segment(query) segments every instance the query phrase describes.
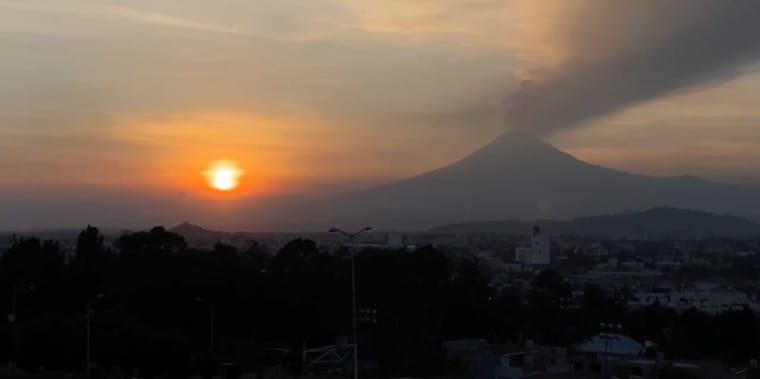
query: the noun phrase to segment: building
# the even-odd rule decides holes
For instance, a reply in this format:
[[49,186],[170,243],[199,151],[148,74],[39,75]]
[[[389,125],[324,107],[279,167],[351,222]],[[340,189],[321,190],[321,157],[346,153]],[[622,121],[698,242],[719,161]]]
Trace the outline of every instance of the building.
[[624,377],[650,377],[649,373],[653,367],[638,362],[646,350],[645,345],[622,334],[610,333],[602,333],[586,340],[575,346],[576,355],[571,358],[573,374],[581,378],[609,378],[616,374],[624,373]]
[[576,351],[584,353],[599,354],[606,354],[612,356],[626,356],[633,357],[641,355],[645,352],[645,346],[642,344],[622,334],[608,333],[603,333],[588,339],[582,342],[575,347]]
[[548,236],[541,234],[540,226],[535,226],[531,237],[529,246],[518,246],[515,250],[515,261],[519,262],[526,265],[546,265],[551,264],[551,242]]
[[536,345],[531,341],[522,346],[510,344],[488,344],[485,340],[471,339],[444,341],[442,347],[449,356],[457,358],[467,369],[472,377],[476,379],[506,379],[535,378],[542,375],[549,375],[565,373],[569,373],[569,364],[567,358],[567,349],[559,347],[542,346]]
[[540,346],[533,346],[530,343],[523,349],[502,355],[498,365],[495,370],[495,377],[498,379],[504,379],[533,378],[539,375],[546,374],[557,374],[569,372],[569,364],[567,358],[567,350],[564,348]]
[[690,287],[682,288],[664,288],[638,291],[634,293],[634,297],[628,303],[629,307],[635,308],[658,304],[681,311],[693,308],[706,313],[715,315],[730,310],[739,310],[746,307],[755,311],[760,311],[760,304],[755,296],[751,296],[736,289],[726,286],[721,286],[715,283],[697,282]]

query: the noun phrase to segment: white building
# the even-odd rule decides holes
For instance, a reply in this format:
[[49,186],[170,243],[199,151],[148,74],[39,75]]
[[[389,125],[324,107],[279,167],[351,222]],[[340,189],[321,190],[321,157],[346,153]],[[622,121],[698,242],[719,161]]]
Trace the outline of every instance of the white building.
[[551,263],[551,242],[549,238],[541,233],[539,227],[535,225],[529,246],[518,246],[515,250],[515,260],[523,264],[532,265],[547,265]]
[[645,352],[645,346],[629,337],[621,334],[607,333],[603,333],[590,338],[580,343],[575,347],[576,351],[584,353],[605,354],[616,356],[639,356]]
[[534,378],[538,376],[549,375],[569,372],[569,367],[567,349],[561,347],[537,346],[529,339],[524,346],[519,346],[507,344],[488,344],[485,340],[468,339],[462,340],[443,341],[442,346],[448,355],[458,358],[463,365],[467,368],[471,376],[477,379],[511,379]]
[[735,289],[719,286],[713,283],[700,282],[695,284],[693,288],[672,289],[657,291],[639,291],[634,293],[634,297],[628,304],[632,307],[641,307],[657,303],[680,311],[692,308],[711,314],[718,314],[725,311],[741,309],[746,306],[754,311],[760,311],[760,302],[755,298]]

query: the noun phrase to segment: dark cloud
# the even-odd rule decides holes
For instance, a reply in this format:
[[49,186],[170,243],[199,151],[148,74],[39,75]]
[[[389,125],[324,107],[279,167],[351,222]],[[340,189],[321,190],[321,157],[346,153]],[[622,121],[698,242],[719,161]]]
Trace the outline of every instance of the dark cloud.
[[760,1],[748,0],[673,0],[669,1],[647,0],[610,2],[601,1],[573,2],[574,9],[567,9],[558,20],[551,20],[550,33],[558,50],[566,52],[561,61],[540,79],[526,80],[518,91],[509,96],[506,101],[508,123],[514,128],[546,134],[577,126],[593,118],[602,116],[640,102],[653,99],[684,89],[728,79],[737,75],[742,66],[760,56]]

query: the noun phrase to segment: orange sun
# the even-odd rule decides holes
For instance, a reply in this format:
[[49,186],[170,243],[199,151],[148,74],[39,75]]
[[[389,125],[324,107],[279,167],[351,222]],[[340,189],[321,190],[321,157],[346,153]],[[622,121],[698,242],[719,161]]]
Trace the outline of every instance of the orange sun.
[[208,185],[213,188],[220,191],[231,191],[238,187],[240,178],[243,174],[243,172],[235,162],[219,160],[212,163],[209,168],[205,173]]

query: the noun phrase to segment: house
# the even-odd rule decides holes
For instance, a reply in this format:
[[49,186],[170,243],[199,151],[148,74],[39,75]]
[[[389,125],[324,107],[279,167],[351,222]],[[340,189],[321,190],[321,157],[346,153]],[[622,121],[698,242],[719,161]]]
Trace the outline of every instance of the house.
[[507,379],[534,378],[546,374],[557,374],[570,371],[567,359],[567,349],[559,347],[537,346],[530,340],[523,346],[511,344],[488,344],[485,340],[467,339],[466,340],[444,341],[442,346],[449,356],[457,357],[475,379]]

